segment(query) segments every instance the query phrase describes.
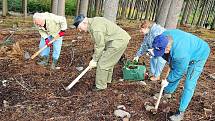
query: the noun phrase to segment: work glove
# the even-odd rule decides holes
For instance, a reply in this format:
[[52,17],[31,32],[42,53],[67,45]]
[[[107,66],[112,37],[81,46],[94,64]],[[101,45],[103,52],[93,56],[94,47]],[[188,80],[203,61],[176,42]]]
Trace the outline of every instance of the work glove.
[[147,52],[146,56],[147,55],[148,56],[154,56],[154,54],[153,49],[148,49]]
[[133,62],[134,61],[138,62],[139,58],[138,56],[137,56],[133,58]]
[[162,86],[166,87],[169,83],[166,79],[163,79],[161,83],[161,87]]
[[52,45],[48,43],[50,42],[49,38],[46,38],[45,40],[45,44],[49,47]]
[[63,30],[62,30],[58,33],[60,36],[61,37],[65,35],[65,31]]
[[92,59],[89,64],[90,68],[95,68],[97,66],[97,62]]

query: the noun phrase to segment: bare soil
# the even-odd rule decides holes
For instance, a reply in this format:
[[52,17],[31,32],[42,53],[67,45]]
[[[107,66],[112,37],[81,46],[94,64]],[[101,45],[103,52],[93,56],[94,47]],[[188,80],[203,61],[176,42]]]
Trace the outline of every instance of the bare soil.
[[[20,27],[19,29],[12,38],[16,42],[12,45],[2,46],[0,49],[0,121],[40,121],[44,120],[51,121],[107,121],[123,121],[112,114],[118,105],[125,105],[126,109],[131,115],[130,121],[168,121],[168,117],[176,111],[179,103],[181,93],[183,89],[183,79],[172,99],[168,100],[161,99],[157,114],[153,114],[145,110],[144,103],[152,100],[152,95],[160,91],[160,86],[159,82],[154,82],[146,80],[147,85],[142,85],[136,81],[119,81],[122,77],[122,67],[123,65],[121,61],[115,66],[113,78],[113,83],[109,85],[105,91],[97,92],[91,91],[95,81],[95,70],[90,71],[69,91],[67,91],[63,88],[67,86],[81,73],[74,67],[87,67],[93,53],[93,44],[89,34],[80,32],[73,29],[66,31],[59,64],[62,68],[57,71],[50,70],[49,67],[45,68],[36,64],[38,57],[33,60],[26,60],[22,57],[26,51],[31,55],[38,50],[40,36],[37,31],[34,30],[29,27]],[[215,73],[215,38],[208,38],[206,33],[215,33],[214,31],[188,28],[189,27],[181,27],[184,29],[202,37],[208,42],[211,48],[211,54],[205,66],[204,71],[198,81],[196,90],[188,109],[185,114],[185,121],[215,121],[215,80],[209,75]],[[122,27],[132,36],[124,57],[131,60],[139,47],[143,37],[135,27],[130,26]],[[0,35],[1,41],[6,36],[10,34],[7,27],[3,28],[1,27]],[[145,62],[148,70],[149,70],[149,58],[145,56],[140,59]],[[71,64],[71,48],[74,48],[74,58]],[[166,70],[165,68],[163,76],[165,75]]]

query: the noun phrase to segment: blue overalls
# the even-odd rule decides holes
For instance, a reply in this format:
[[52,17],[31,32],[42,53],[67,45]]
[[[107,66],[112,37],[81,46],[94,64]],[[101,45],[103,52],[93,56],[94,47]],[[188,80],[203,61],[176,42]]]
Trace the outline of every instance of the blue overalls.
[[184,112],[188,106],[189,102],[190,102],[194,92],[199,76],[200,76],[207,59],[210,53],[210,49],[208,44],[204,41],[196,36],[178,29],[174,29],[172,30],[168,30],[163,33],[165,35],[170,35],[173,39],[173,43],[172,47],[170,51],[170,66],[171,70],[167,78],[167,79],[169,83],[167,87],[166,86],[164,92],[169,94],[173,93],[176,89],[180,81],[184,74],[186,74],[186,79],[184,83],[184,89],[181,97],[179,109],[180,112]]
[[[55,42],[52,43],[53,49],[52,58],[56,60],[58,60],[59,59],[62,45],[62,41],[63,37],[58,38]],[[50,52],[50,47],[47,47],[47,48],[43,50],[40,54],[43,58],[45,56],[48,57]],[[43,38],[42,37],[40,41],[39,48],[45,47],[43,46],[47,45],[45,43],[45,39]],[[53,39],[53,36],[50,36],[48,37],[50,41]]]

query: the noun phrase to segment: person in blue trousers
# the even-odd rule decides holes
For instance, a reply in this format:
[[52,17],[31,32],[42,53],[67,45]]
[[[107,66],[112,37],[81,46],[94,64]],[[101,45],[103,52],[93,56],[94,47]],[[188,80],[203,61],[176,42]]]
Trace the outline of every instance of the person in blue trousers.
[[[39,48],[43,48],[46,44],[48,47],[41,52],[40,55],[42,59],[41,60],[43,61],[37,63],[42,66],[46,66],[48,65],[50,49],[53,48],[52,59],[51,69],[59,69],[59,67],[56,67],[58,60],[59,59],[62,45],[62,40],[65,33],[66,28],[67,30],[67,24],[66,19],[64,16],[60,16],[50,13],[46,12],[44,13],[35,13],[33,16],[33,21],[41,36],[40,45],[39,43]],[[54,41],[52,45],[47,44],[56,36],[60,36],[59,37],[56,41]]]
[[164,95],[171,94],[175,91],[180,81],[185,74],[186,78],[184,82],[184,87],[183,92],[181,96],[179,109],[178,110],[174,115],[170,116],[170,120],[173,121],[179,121],[183,120],[185,110],[186,110],[190,102],[195,90],[198,78],[199,78],[203,69],[207,59],[210,53],[210,49],[208,44],[205,41],[194,35],[183,31],[178,29],[170,29],[172,30],[167,30],[155,39],[152,45],[153,47],[153,52],[155,56],[161,56],[167,60],[169,64],[170,70],[170,71],[167,77],[168,84],[165,88],[164,91]]
[[[133,60],[137,61],[138,63],[139,57],[143,56],[144,53],[150,53],[152,49],[152,42],[153,42],[155,37],[163,33],[166,29],[155,23],[147,20],[145,20],[141,23],[140,28],[140,32],[145,35],[144,36],[143,42],[142,42],[140,47],[137,52]],[[156,57],[150,55],[150,68],[152,76],[152,77],[149,79],[153,81],[160,80],[160,76],[165,65],[166,61],[161,57],[160,56]]]

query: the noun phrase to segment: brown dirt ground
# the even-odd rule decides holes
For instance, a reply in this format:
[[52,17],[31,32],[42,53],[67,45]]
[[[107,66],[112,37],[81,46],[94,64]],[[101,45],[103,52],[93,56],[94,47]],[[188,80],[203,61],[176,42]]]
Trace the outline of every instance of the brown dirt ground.
[[[0,120],[5,121],[24,121],[35,120],[39,121],[43,120],[52,121],[56,121],[60,120],[67,121],[121,121],[122,119],[115,117],[113,113],[118,105],[125,105],[126,109],[131,115],[130,121],[166,121],[171,114],[177,110],[181,92],[183,88],[183,79],[172,99],[167,100],[166,104],[162,99],[157,114],[154,115],[144,109],[144,102],[151,100],[152,95],[160,91],[160,84],[157,82],[153,82],[146,80],[147,86],[142,85],[137,82],[125,81],[124,82],[116,81],[109,85],[105,91],[99,92],[92,92],[91,90],[95,80],[95,70],[89,71],[69,92],[65,91],[63,86],[67,86],[74,79],[78,76],[79,72],[74,68],[80,66],[87,67],[93,53],[93,44],[89,35],[85,33],[81,33],[75,30],[69,29],[66,33],[60,59],[60,63],[61,69],[58,71],[53,71],[48,68],[43,68],[36,64],[37,58],[33,60],[23,60],[23,52],[28,51],[31,55],[38,50],[39,39],[40,37],[37,31],[24,27],[17,31],[12,39],[19,44],[21,50],[14,52],[14,45],[10,45],[4,48],[1,48],[0,59]],[[204,71],[198,81],[198,84],[194,95],[188,109],[185,114],[185,121],[210,121],[215,120],[215,80],[208,75],[215,73],[215,39],[208,38],[203,33],[210,32],[215,33],[214,31],[203,30],[203,31],[185,27],[181,28],[206,38],[205,39],[210,44],[211,50],[211,54],[205,66]],[[131,26],[132,27],[123,27],[132,37],[124,56],[129,59],[132,59],[142,40],[143,36],[138,33],[138,30]],[[119,62],[115,67],[113,79],[116,80],[122,78],[122,63]],[[1,39],[9,34],[6,27],[0,31]],[[74,59],[70,65],[71,58],[70,56],[71,44],[75,52]],[[149,66],[148,57],[144,56],[140,61],[145,61],[148,68]],[[7,80],[6,86],[3,86],[2,80]],[[170,108],[170,111],[164,112],[165,108]],[[167,70],[165,68],[163,76]],[[2,102],[7,100],[7,104]],[[77,40],[79,41],[72,42],[72,41]],[[2,51],[6,48],[5,52]]]

